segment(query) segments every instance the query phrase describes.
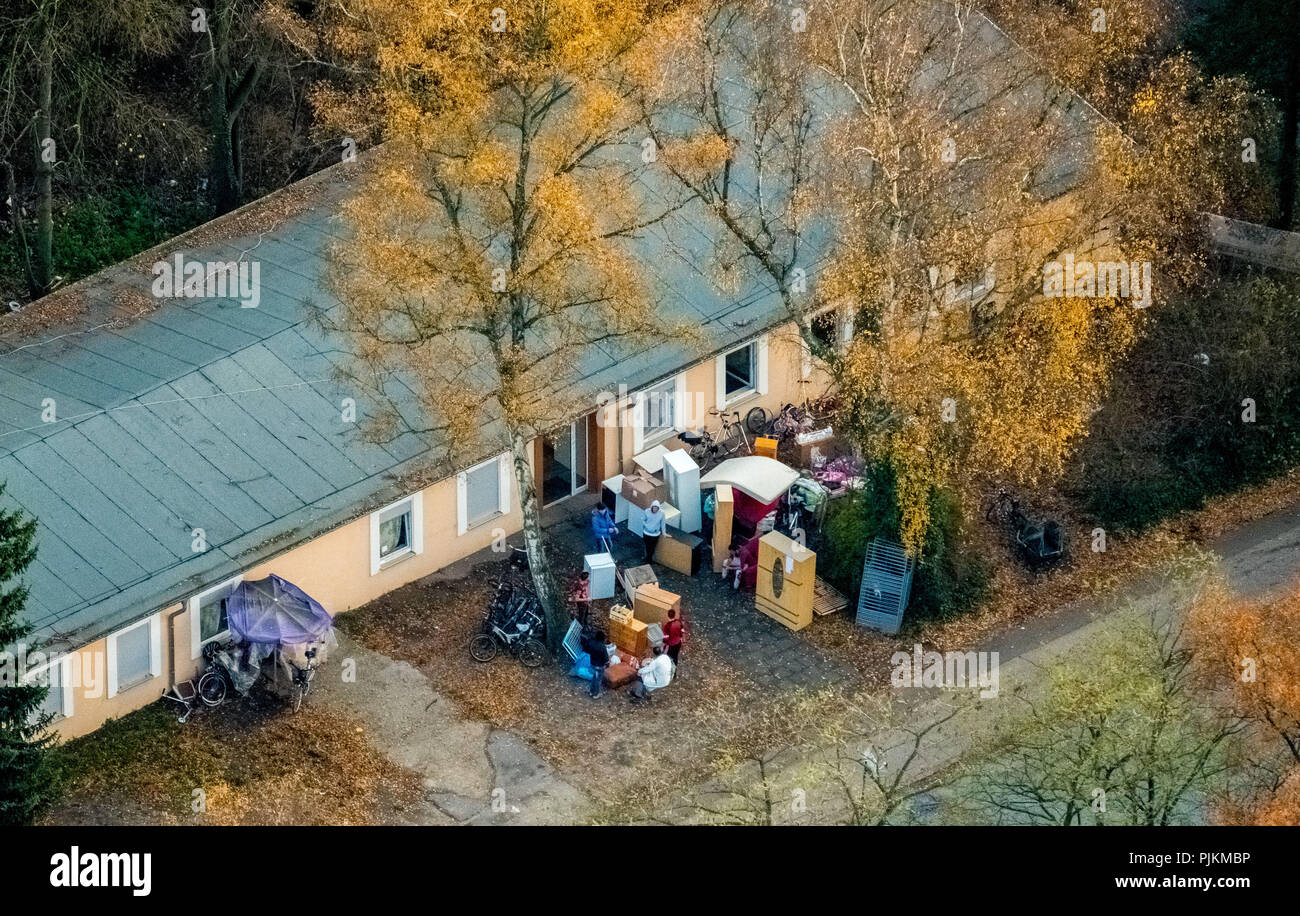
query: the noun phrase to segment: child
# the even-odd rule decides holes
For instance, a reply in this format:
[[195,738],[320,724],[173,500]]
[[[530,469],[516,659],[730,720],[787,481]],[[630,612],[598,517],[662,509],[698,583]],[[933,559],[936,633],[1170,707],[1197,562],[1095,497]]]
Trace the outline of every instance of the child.
[[588,571],[583,570],[572,587],[569,597],[572,607],[571,616],[579,621],[583,626],[587,625],[590,606],[590,576]]
[[739,550],[733,547],[729,551],[728,559],[724,561],[721,574],[724,581],[732,580],[733,589],[739,589],[742,567],[742,563]]

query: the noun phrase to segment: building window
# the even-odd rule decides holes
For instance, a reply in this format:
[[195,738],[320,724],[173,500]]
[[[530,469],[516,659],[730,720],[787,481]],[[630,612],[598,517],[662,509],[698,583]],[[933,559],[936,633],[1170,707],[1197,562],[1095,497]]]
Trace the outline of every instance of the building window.
[[191,597],[189,601],[192,658],[198,658],[204,644],[226,638],[228,634],[227,600],[243,579],[240,575]]
[[422,492],[394,503],[376,512],[371,514],[371,575],[376,574],[385,566],[406,557],[422,553]]
[[729,401],[756,388],[756,345],[752,343],[739,349],[732,351],[725,356],[725,397]]
[[121,692],[161,675],[160,618],[156,615],[110,635],[107,640],[108,697],[112,697]]
[[828,309],[819,313],[812,318],[809,326],[812,336],[823,346],[829,349],[834,349],[838,347],[838,313],[833,309]]
[[47,687],[48,691],[42,706],[33,718],[38,721],[48,715],[52,721],[72,715],[72,684],[69,675],[69,656],[64,656],[27,672],[22,679],[24,684],[36,684]]
[[675,430],[677,422],[677,379],[673,378],[646,390],[643,393],[642,440],[648,442]]
[[508,454],[502,454],[457,475],[458,505],[458,533],[462,534],[497,517],[508,513],[510,508],[510,463]]
[[766,384],[768,340],[765,336],[717,357],[717,405],[722,407],[754,393],[766,394]]

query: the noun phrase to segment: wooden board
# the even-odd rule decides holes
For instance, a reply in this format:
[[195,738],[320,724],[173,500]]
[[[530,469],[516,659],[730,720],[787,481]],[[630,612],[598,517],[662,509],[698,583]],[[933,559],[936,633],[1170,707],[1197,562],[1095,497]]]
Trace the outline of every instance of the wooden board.
[[836,589],[820,578],[816,578],[813,606],[814,615],[824,616],[844,611],[848,606],[848,599]]

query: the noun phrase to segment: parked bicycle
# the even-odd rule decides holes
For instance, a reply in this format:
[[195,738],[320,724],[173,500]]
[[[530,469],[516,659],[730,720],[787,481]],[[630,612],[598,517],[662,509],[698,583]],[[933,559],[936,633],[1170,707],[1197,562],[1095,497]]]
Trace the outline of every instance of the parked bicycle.
[[537,601],[530,595],[514,596],[506,610],[497,614],[490,614],[484,625],[484,632],[475,635],[468,644],[471,657],[480,662],[490,662],[503,650],[514,656],[526,667],[539,667],[549,658],[549,652],[539,636],[544,630],[544,624]]
[[502,565],[497,584],[479,633],[472,637],[469,646],[471,656],[479,662],[490,662],[503,649],[518,658],[527,667],[538,667],[550,656],[544,642],[545,626],[538,601],[527,586],[517,587],[515,583],[516,574],[529,569],[526,550],[511,546],[509,558]]
[[734,454],[743,448],[746,454],[751,452],[752,448],[744,427],[741,422],[739,411],[721,411],[715,408],[709,410],[709,415],[719,417],[721,428],[716,436],[707,429],[684,431],[679,438],[688,446],[688,453],[695,462],[703,468]]
[[317,655],[317,649],[311,648],[305,652],[306,666],[300,667],[291,663],[293,691],[293,709],[296,713],[300,708],[305,697],[310,691],[316,668],[315,660]]
[[197,692],[200,700],[208,707],[216,707],[222,705],[233,686],[233,678],[227,661],[229,646],[219,642],[209,642],[202,647],[202,655],[207,665],[198,683]]

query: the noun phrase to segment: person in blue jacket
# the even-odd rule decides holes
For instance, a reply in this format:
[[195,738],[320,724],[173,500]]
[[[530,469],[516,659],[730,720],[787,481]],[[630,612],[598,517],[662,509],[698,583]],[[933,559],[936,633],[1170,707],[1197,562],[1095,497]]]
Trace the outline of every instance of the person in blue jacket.
[[599,503],[592,513],[591,522],[592,532],[598,548],[603,551],[609,548],[618,531],[614,516],[610,509],[603,503]]

